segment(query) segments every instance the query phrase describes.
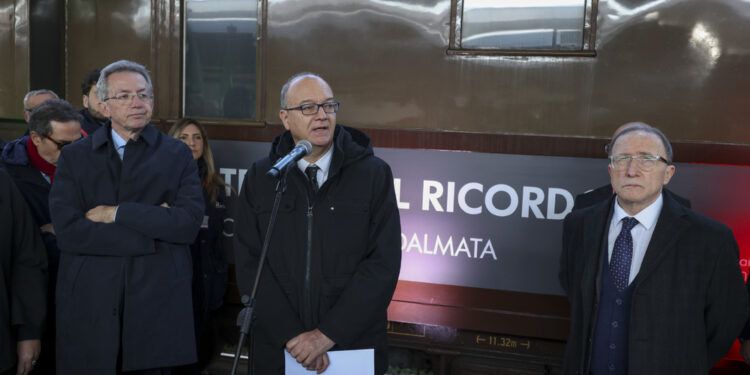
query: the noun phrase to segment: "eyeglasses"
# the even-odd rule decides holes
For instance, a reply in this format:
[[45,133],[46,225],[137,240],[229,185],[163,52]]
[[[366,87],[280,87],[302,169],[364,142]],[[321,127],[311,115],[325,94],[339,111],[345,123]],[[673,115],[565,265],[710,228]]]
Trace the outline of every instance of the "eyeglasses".
[[303,115],[312,115],[317,114],[320,108],[322,107],[324,112],[328,114],[332,113],[336,113],[339,109],[340,103],[335,101],[331,101],[320,104],[311,103],[307,104],[303,104],[297,107],[287,108],[281,108],[284,110],[300,110]]
[[655,155],[638,155],[634,156],[628,155],[618,155],[610,158],[610,163],[613,169],[618,170],[623,170],[627,168],[632,160],[637,168],[643,171],[651,171],[660,160],[669,166],[670,162],[661,156]]
[[58,150],[62,150],[63,147],[74,142],[78,140],[78,139],[74,141],[57,141],[46,135],[43,137],[49,140],[57,146]]
[[105,102],[110,100],[114,100],[116,102],[120,104],[132,103],[133,99],[136,97],[142,102],[149,102],[153,99],[153,95],[149,93],[138,93],[134,94],[130,93],[122,93],[117,95],[110,97],[104,99]]

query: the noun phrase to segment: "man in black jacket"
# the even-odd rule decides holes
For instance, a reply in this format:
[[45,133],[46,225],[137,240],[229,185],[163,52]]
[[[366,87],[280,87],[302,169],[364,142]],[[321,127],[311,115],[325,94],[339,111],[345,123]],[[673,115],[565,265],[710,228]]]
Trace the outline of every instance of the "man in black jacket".
[[274,196],[276,180],[266,175],[273,162],[289,152],[299,140],[308,140],[312,145],[312,152],[296,164],[289,167],[286,179],[288,185],[282,198],[277,222],[270,238],[270,246],[258,289],[251,364],[255,374],[282,374],[284,370],[283,352],[285,348],[303,367],[321,372],[329,365],[327,350],[375,348],[375,373],[381,375],[387,370],[386,312],[396,285],[400,268],[400,224],[390,167],[374,155],[369,137],[355,129],[336,125],[336,113],[339,107],[328,84],[316,74],[303,73],[290,78],[282,89],[280,117],[287,130],[275,139],[269,156],[253,164],[244,182],[237,212],[235,239],[235,255],[238,283],[241,294],[250,294]]
[[20,193],[4,170],[0,170],[0,265],[4,277],[0,277],[0,287],[3,291],[0,295],[0,326],[0,375],[27,374],[32,370],[40,352],[40,341],[46,308],[45,297],[46,292],[47,264],[44,247],[39,236],[39,231]]
[[90,135],[103,125],[108,119],[101,113],[98,108],[100,101],[96,92],[96,85],[100,75],[101,69],[94,69],[85,76],[81,82],[82,100],[83,108],[79,112],[82,117],[81,126],[86,135]]

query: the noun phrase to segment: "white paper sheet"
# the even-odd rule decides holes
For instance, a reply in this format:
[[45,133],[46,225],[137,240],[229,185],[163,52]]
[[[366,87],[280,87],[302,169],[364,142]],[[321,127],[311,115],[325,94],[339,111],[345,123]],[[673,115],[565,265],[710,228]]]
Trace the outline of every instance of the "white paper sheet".
[[[329,351],[328,354],[330,361],[330,365],[323,374],[328,375],[350,375],[354,374],[361,375],[374,375],[374,349],[364,349],[360,350]],[[309,371],[300,364],[284,349],[285,361],[285,375],[303,375],[316,374],[316,371]]]

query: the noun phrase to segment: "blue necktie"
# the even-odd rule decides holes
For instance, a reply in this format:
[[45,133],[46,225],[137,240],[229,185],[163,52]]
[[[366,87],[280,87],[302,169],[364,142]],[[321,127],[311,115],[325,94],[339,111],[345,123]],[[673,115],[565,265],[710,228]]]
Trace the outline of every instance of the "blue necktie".
[[639,223],[637,220],[631,217],[626,217],[622,219],[622,229],[615,241],[613,250],[609,265],[610,271],[615,285],[620,292],[627,288],[629,282],[629,278],[633,249],[633,239],[631,233],[632,228]]

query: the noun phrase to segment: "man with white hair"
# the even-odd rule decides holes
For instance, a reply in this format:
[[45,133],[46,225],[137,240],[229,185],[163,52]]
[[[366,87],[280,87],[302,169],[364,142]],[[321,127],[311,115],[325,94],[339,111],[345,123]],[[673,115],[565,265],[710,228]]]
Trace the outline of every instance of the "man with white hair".
[[65,147],[60,155],[50,198],[50,207],[61,253],[57,291],[57,372],[61,374],[170,374],[172,367],[196,362],[191,293],[192,264],[189,247],[198,233],[204,213],[202,192],[196,164],[188,147],[182,142],[158,131],[150,124],[154,91],[147,70],[140,64],[123,60],[109,65],[102,70],[97,86],[99,109],[111,121],[80,141]]

